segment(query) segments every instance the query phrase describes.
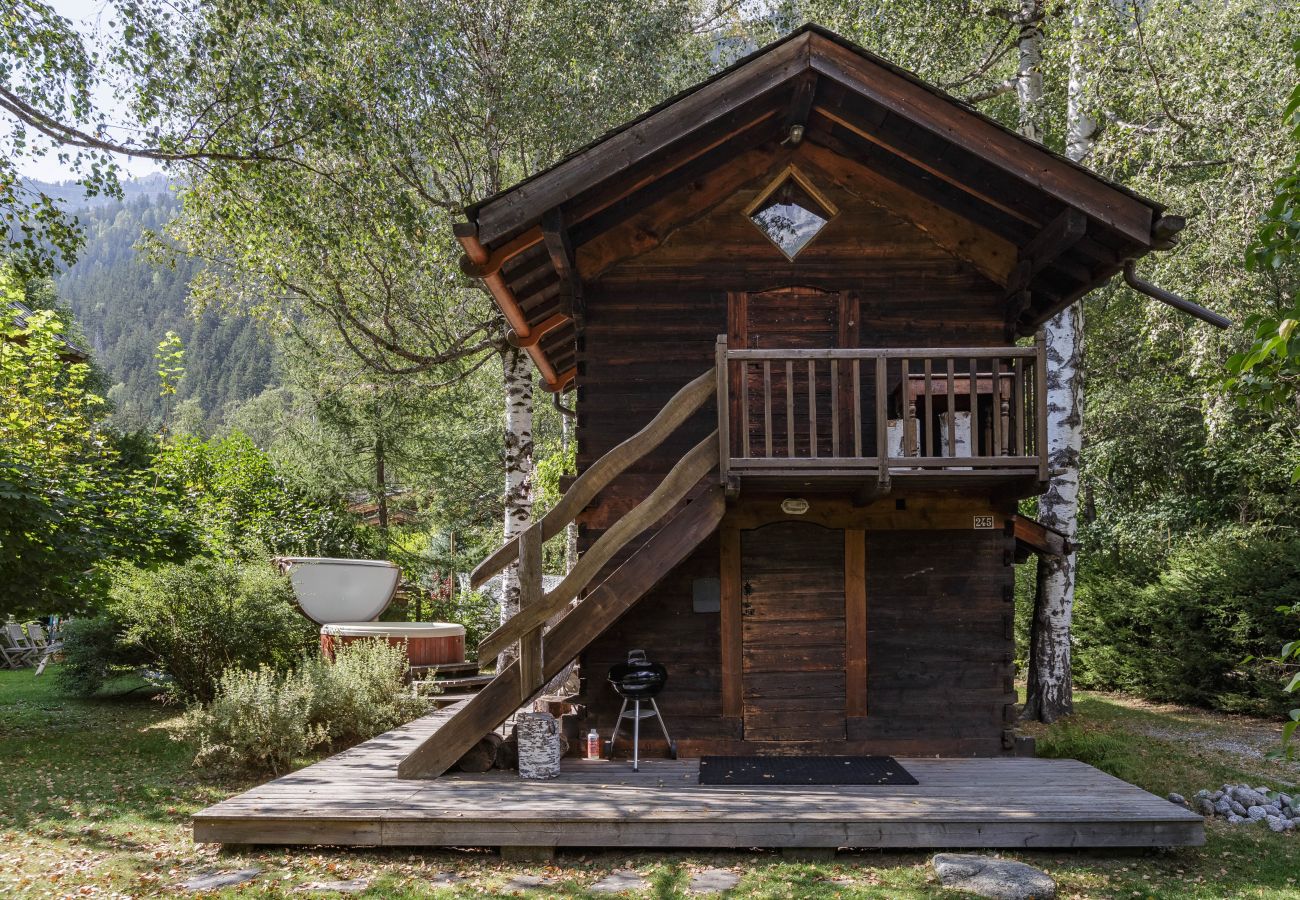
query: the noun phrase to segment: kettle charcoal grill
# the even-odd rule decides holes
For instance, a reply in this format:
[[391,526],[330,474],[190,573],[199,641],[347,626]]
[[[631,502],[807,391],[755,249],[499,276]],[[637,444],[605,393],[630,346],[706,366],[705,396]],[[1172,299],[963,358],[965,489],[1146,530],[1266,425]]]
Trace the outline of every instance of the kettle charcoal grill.
[[[654,698],[662,690],[667,680],[667,671],[664,666],[648,661],[644,650],[633,650],[628,653],[627,661],[610,668],[608,679],[615,692],[622,697],[623,701],[615,728],[607,747],[608,757],[612,759],[618,735],[624,719],[632,718],[633,738],[633,771],[639,771],[639,727],[641,719],[652,717],[657,719],[667,742],[671,757],[676,759],[676,745],[671,739]],[[642,711],[641,702],[648,702],[650,709]],[[628,711],[629,702],[634,707]]]

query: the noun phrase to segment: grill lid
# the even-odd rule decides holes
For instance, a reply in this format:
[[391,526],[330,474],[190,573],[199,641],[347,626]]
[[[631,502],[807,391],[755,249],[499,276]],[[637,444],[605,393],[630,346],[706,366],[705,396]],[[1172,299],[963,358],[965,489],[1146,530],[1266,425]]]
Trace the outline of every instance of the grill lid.
[[627,661],[611,667],[607,677],[613,688],[619,695],[629,699],[644,699],[657,695],[665,685],[668,675],[665,667],[657,663],[650,662],[647,658],[644,650],[633,650],[628,653]]

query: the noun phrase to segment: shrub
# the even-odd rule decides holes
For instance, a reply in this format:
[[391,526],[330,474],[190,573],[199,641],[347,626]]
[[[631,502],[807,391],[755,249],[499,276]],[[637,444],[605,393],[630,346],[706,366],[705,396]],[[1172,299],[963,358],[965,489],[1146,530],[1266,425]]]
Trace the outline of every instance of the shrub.
[[295,673],[284,674],[262,665],[255,671],[230,670],[219,678],[214,701],[206,708],[196,704],[187,712],[181,734],[197,744],[195,765],[225,765],[256,770],[269,770],[278,775],[304,754],[328,740],[327,728],[310,720],[314,691],[308,680]]
[[186,714],[180,736],[197,744],[195,765],[222,765],[277,774],[308,751],[326,743],[338,747],[373,737],[425,713],[427,703],[408,694],[404,679],[408,665],[403,650],[379,639],[346,645],[337,652],[334,664],[320,657],[305,657],[298,669],[280,673],[264,665],[254,672],[229,671],[218,680],[215,700],[206,707],[195,703]]
[[1076,759],[1126,781],[1133,782],[1138,781],[1139,767],[1134,758],[1129,744],[1123,740],[1101,732],[1092,731],[1070,724],[1060,724],[1050,729],[1036,743],[1035,754],[1042,758]]
[[308,660],[301,671],[313,690],[311,719],[327,729],[331,739],[337,743],[349,743],[367,739],[409,721],[425,711],[426,703],[410,695],[405,683],[408,661],[402,648],[380,639],[349,643],[337,649],[333,663],[319,657]]
[[1081,572],[1074,623],[1076,683],[1082,687],[1125,690],[1156,700],[1182,702],[1223,709],[1273,714],[1287,708],[1277,664],[1266,659],[1291,636],[1294,626],[1279,606],[1290,606],[1300,594],[1300,538],[1291,533],[1259,529],[1230,529],[1189,538],[1170,552],[1156,574],[1147,580],[1130,575],[1121,564],[1104,561]]
[[225,559],[195,558],[185,563],[167,565],[152,571],[125,566],[116,573],[110,592],[109,613],[123,625],[122,645],[139,650],[150,663],[171,678],[171,693],[181,700],[209,701],[214,697],[218,680],[228,669],[254,670],[263,664],[278,669],[291,668],[314,639],[314,629],[296,610],[289,581],[277,574],[267,560],[242,561]]
[[501,624],[500,610],[494,598],[486,593],[461,591],[452,596],[433,598],[428,604],[427,620],[461,624],[466,630],[466,647],[475,647]]
[[87,696],[94,694],[112,677],[125,669],[141,667],[149,661],[138,647],[123,646],[121,637],[124,627],[120,621],[107,613],[93,618],[69,620],[62,628],[64,644],[61,663],[57,670],[57,678],[61,687],[71,693]]

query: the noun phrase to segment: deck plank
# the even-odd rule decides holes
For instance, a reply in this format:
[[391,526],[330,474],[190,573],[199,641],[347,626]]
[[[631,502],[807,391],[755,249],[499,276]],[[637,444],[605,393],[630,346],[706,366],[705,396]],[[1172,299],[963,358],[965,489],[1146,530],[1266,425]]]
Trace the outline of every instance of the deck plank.
[[450,718],[455,708],[439,711],[307,768],[259,786],[199,812],[193,819],[196,841],[261,844],[330,844],[356,846],[903,847],[1068,847],[1200,845],[1205,840],[1202,817],[1074,760],[1010,758],[899,759],[920,783],[912,786],[699,786],[697,760],[644,760],[638,773],[622,762],[566,760],[558,780],[526,783],[510,772],[447,775],[433,780],[398,780],[395,765]]

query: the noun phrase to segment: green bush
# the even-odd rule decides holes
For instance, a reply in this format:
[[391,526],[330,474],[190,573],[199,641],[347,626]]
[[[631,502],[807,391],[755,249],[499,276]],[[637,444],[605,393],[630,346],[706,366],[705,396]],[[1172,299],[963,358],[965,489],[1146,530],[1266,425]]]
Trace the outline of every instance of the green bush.
[[292,667],[316,638],[313,627],[296,609],[289,580],[277,574],[266,559],[245,560],[198,558],[152,570],[124,567],[116,572],[110,591],[108,613],[122,625],[121,642],[124,649],[138,651],[149,663],[170,678],[170,691],[178,700],[207,702],[214,697],[219,678],[229,669],[253,670],[263,665],[282,670]]
[[264,665],[254,672],[230,670],[219,679],[215,699],[207,706],[193,704],[186,715],[180,736],[196,744],[195,765],[217,765],[279,774],[308,751],[327,743],[336,748],[373,737],[425,713],[427,702],[410,696],[404,680],[408,667],[404,651],[378,639],[349,644],[338,650],[334,664],[320,657],[307,657],[292,671],[278,672]]
[[1042,758],[1073,759],[1078,760],[1126,781],[1137,782],[1140,768],[1133,756],[1129,743],[1106,733],[1090,730],[1070,724],[1058,724],[1036,741],[1035,754]]
[[1220,709],[1271,714],[1287,709],[1277,664],[1267,659],[1294,634],[1294,620],[1277,608],[1294,604],[1300,593],[1300,538],[1289,530],[1229,529],[1189,538],[1171,550],[1156,573],[1147,579],[1126,571],[1122,563],[1102,558],[1080,572],[1074,619],[1076,684],[1082,687],[1125,690],[1151,699],[1201,705]]
[[307,660],[301,672],[312,688],[311,721],[321,724],[335,743],[351,743],[367,739],[411,720],[426,711],[426,704],[409,693],[405,681],[409,666],[404,650],[381,639],[350,643],[338,649],[333,663],[319,657]]
[[478,592],[459,592],[452,596],[428,600],[426,620],[461,624],[466,630],[466,647],[475,647],[501,624],[499,608],[490,595]]
[[314,690],[309,680],[296,673],[281,673],[262,665],[255,671],[229,670],[219,678],[214,701],[207,707],[194,705],[186,715],[181,734],[198,745],[194,764],[205,766],[213,765],[270,771],[278,775],[309,751],[327,741],[329,736],[327,728],[311,721]]
[[75,694],[86,696],[95,694],[109,679],[125,670],[143,667],[149,662],[141,648],[122,645],[121,637],[125,626],[112,615],[104,614],[93,618],[69,620],[62,629],[64,644],[62,663],[57,670],[57,679],[63,689]]

